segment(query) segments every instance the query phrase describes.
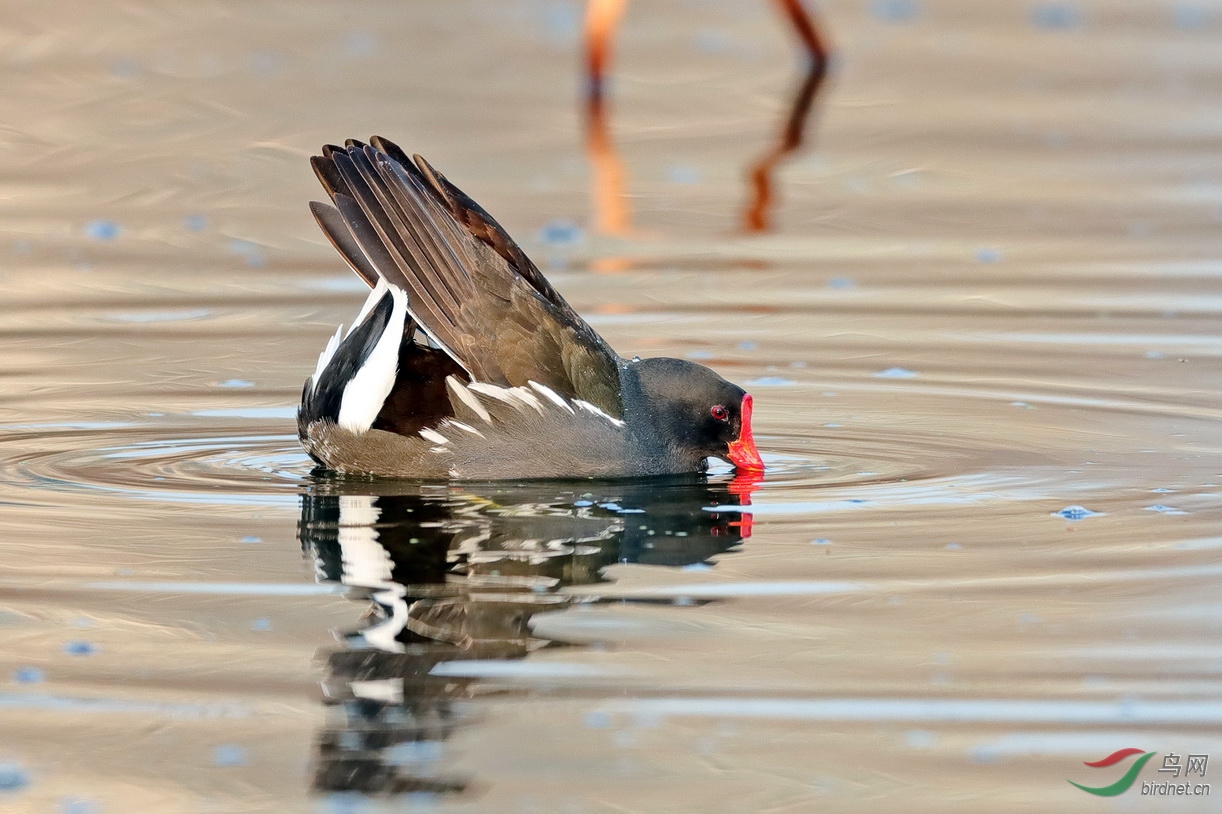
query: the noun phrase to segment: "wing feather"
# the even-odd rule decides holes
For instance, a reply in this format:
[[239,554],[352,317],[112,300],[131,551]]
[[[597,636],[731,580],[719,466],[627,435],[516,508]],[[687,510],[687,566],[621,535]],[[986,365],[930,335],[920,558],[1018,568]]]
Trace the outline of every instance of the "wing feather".
[[311,162],[336,208],[317,207],[314,212],[327,235],[363,279],[370,270],[408,293],[408,310],[415,321],[475,381],[518,388],[535,381],[565,398],[586,400],[613,417],[623,416],[619,390],[619,358],[594,330],[565,302],[503,229],[482,208],[419,157],[413,162],[395,144],[375,136],[369,145],[350,140],[343,149],[329,146]]

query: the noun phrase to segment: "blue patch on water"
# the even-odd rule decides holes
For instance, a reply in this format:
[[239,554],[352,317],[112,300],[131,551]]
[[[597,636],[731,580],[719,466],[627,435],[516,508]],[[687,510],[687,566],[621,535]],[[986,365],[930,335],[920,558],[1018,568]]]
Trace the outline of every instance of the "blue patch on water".
[[199,232],[204,231],[207,227],[207,219],[202,215],[194,214],[183,217],[183,228],[191,232]]
[[218,383],[216,386],[226,388],[249,388],[254,386],[253,382],[242,379],[228,379]]
[[951,543],[946,544],[946,548],[949,550],[961,550],[961,545],[957,543]]
[[35,667],[21,667],[14,670],[12,677],[13,683],[29,684],[42,683],[45,679],[45,673],[42,669]]
[[538,240],[542,243],[549,245],[571,245],[582,239],[582,230],[572,221],[558,219],[547,222],[538,232]]
[[1000,250],[995,248],[982,247],[976,251],[976,257],[980,262],[991,263],[1000,261],[1002,255]]
[[342,585],[331,583],[218,583],[196,582],[154,582],[98,581],[83,584],[85,589],[92,590],[104,590],[143,593],[170,593],[261,596],[316,596],[342,593],[345,589]]
[[827,285],[830,288],[839,290],[848,289],[854,287],[855,283],[851,278],[837,277],[828,280]]
[[593,505],[593,501],[582,499],[584,500],[578,500],[573,502],[573,506],[578,507],[589,507]]
[[580,32],[581,18],[578,8],[571,3],[563,2],[551,2],[543,10],[544,38],[552,46],[563,46],[570,45],[577,40]]
[[688,352],[685,354],[687,358],[697,360],[706,360],[712,358],[713,354],[709,351],[703,350],[694,350]]
[[11,792],[21,790],[29,784],[29,776],[25,769],[19,764],[11,762],[0,762],[0,792]]
[[1175,27],[1184,30],[1195,30],[1203,28],[1207,21],[1207,12],[1204,7],[1193,5],[1177,5],[1172,10],[1172,20]]
[[263,632],[270,631],[272,627],[272,624],[270,620],[266,618],[258,618],[251,623],[250,630],[257,632]]
[[226,409],[222,408],[216,409],[209,409],[190,411],[191,415],[202,417],[231,418],[266,419],[294,418],[296,414],[296,406],[284,406],[280,407],[253,407]]
[[598,507],[611,511],[620,511],[622,507],[616,503],[612,502],[600,503]]
[[129,58],[118,58],[111,65],[110,71],[112,76],[121,79],[131,79],[138,75],[139,71],[139,66],[137,62]]
[[904,379],[917,377],[919,374],[914,371],[899,367],[892,367],[872,374],[874,377],[881,378]]
[[1152,350],[1147,352],[1143,355],[1148,359],[1162,359],[1166,357],[1166,353],[1156,350]]
[[974,763],[985,764],[995,763],[1000,757],[1000,751],[994,747],[989,745],[980,745],[971,750],[971,758]]
[[263,50],[253,54],[250,59],[250,69],[255,75],[265,77],[273,76],[281,72],[286,61],[284,56],[275,52]]
[[242,747],[237,745],[228,744],[218,746],[213,750],[212,761],[215,765],[223,767],[230,767],[243,766],[247,764],[247,759],[246,750]]
[[378,38],[374,32],[366,30],[351,32],[345,39],[344,49],[347,54],[354,57],[369,57],[378,50]]
[[693,41],[697,50],[709,54],[725,54],[729,49],[731,40],[727,32],[722,29],[703,29],[695,34]]
[[1146,507],[1146,511],[1152,511],[1165,514],[1180,515],[1188,514],[1188,512],[1168,506],[1160,504]]
[[826,538],[815,538],[811,543],[812,545],[821,546],[826,546],[831,544],[830,540]]
[[737,344],[738,349],[745,351],[751,351],[756,349],[757,343],[750,341],[743,341]]
[[829,423],[825,423],[822,427],[829,428],[840,428],[842,425],[839,423],[831,422]]
[[382,751],[381,756],[384,763],[394,766],[409,766],[436,762],[442,758],[444,750],[442,743],[434,740],[422,740],[420,741],[409,741],[397,744]]
[[1066,30],[1078,27],[1083,23],[1083,17],[1077,5],[1065,3],[1047,3],[1038,5],[1033,10],[1031,16],[1032,25],[1038,28],[1052,30]]
[[690,572],[704,572],[711,571],[713,567],[705,563],[695,563],[683,566],[682,566],[680,570]]
[[870,13],[878,19],[890,22],[910,22],[916,19],[920,13],[920,8],[916,0],[873,0],[869,5]]
[[71,655],[82,656],[88,656],[98,652],[98,648],[93,643],[82,640],[75,640],[64,643],[62,648],[64,653]]
[[682,165],[672,165],[666,169],[666,179],[668,183],[683,185],[694,185],[700,183],[701,179],[701,173],[699,169],[690,166]]
[[100,804],[96,801],[89,798],[79,797],[67,797],[57,801],[57,814],[99,814],[102,810]]
[[96,220],[87,224],[84,229],[85,233],[89,238],[100,241],[108,241],[113,240],[119,236],[120,232],[120,228],[118,224],[112,221],[106,220]]
[[248,535],[241,538],[239,542],[246,544],[256,544],[262,542],[262,538],[252,535]]
[[1077,521],[1096,516],[1102,516],[1103,513],[1090,510],[1078,505],[1074,505],[1063,508],[1062,510],[1050,513],[1053,516],[1058,516],[1071,521]]
[[610,726],[610,716],[606,713],[597,711],[588,713],[584,716],[584,725],[588,728],[606,728]]
[[782,387],[795,385],[794,381],[783,377],[771,376],[767,376],[748,380],[744,383],[748,386],[757,387]]
[[[364,794],[354,791],[333,792],[319,798],[316,810],[321,814],[365,814],[373,811],[373,802]],[[408,808],[404,810],[411,811],[415,809]]]
[[229,250],[233,254],[243,257],[248,265],[252,267],[260,267],[264,266],[266,262],[261,248],[256,244],[251,241],[243,239],[232,239],[229,244]]

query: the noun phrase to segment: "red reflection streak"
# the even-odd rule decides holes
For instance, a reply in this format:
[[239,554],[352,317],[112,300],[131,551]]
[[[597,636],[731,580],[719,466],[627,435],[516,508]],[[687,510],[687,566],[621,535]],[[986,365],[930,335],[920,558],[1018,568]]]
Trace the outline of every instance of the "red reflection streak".
[[[728,485],[728,491],[738,497],[740,506],[751,506],[751,494],[758,489],[764,478],[764,473],[760,471],[739,471]],[[745,539],[751,537],[753,524],[753,514],[749,512],[741,512],[739,521],[729,523],[730,528],[737,527],[740,535]]]

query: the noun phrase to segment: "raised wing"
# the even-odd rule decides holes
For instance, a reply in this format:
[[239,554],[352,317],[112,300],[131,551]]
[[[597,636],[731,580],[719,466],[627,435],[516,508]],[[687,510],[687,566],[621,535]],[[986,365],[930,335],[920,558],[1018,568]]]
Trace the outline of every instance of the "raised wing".
[[336,208],[316,203],[311,206],[324,232],[357,273],[371,283],[379,277],[408,294],[408,311],[421,328],[476,381],[515,387],[537,382],[568,398],[588,401],[614,417],[623,416],[619,390],[619,358],[557,293],[504,230],[487,213],[420,158],[413,162],[394,144],[376,137],[372,146],[349,140],[344,148],[329,146],[311,162]]

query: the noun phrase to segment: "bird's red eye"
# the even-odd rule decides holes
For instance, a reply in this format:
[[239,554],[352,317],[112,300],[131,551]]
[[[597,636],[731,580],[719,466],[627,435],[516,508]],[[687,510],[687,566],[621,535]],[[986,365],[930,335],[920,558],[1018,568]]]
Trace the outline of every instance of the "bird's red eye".
[[728,421],[729,413],[726,407],[722,405],[715,405],[710,409],[710,413],[713,418],[719,421]]

